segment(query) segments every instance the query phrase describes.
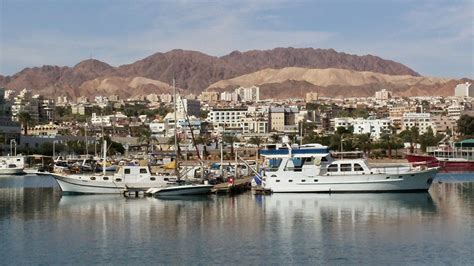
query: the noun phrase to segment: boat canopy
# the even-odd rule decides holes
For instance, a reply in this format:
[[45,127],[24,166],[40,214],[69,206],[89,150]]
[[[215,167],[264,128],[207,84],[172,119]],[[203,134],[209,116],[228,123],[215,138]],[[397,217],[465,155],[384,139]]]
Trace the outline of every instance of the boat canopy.
[[474,139],[465,139],[467,140],[460,141],[455,143],[455,147],[462,148],[460,147],[465,148],[474,148]]
[[327,148],[317,148],[313,149],[293,149],[290,151],[289,149],[267,150],[262,150],[260,154],[263,156],[268,157],[288,157],[290,154],[297,157],[310,157],[314,156],[323,157],[329,155],[329,149]]

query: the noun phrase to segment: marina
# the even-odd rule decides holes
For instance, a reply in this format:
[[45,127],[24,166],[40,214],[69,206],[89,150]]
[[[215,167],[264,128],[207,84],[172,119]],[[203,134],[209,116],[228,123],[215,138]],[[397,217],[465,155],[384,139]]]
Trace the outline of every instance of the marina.
[[[387,263],[428,264],[434,263],[451,264],[469,264],[474,259],[471,248],[474,244],[472,234],[474,215],[474,186],[472,174],[439,174],[428,193],[340,194],[289,194],[255,195],[249,192],[232,197],[213,195],[208,196],[140,198],[125,198],[120,195],[89,195],[77,196],[63,195],[52,177],[31,175],[19,176],[5,176],[0,178],[0,236],[3,241],[0,247],[0,254],[10,254],[2,259],[4,264],[69,264],[80,260],[81,264],[127,263],[204,264],[311,264],[318,260],[341,265],[356,261],[362,264],[383,260]],[[187,256],[175,256],[180,252]],[[371,250],[371,255],[367,256],[367,250]]]

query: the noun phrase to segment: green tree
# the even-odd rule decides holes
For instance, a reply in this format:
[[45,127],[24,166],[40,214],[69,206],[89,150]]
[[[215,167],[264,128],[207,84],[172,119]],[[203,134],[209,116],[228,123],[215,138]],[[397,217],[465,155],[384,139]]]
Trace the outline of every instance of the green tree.
[[370,135],[371,134],[359,134],[355,136],[355,145],[358,149],[362,150],[364,154],[368,157],[370,157],[370,153],[372,148],[372,141]]
[[410,153],[414,153],[414,148],[416,143],[418,143],[419,139],[419,130],[417,127],[413,126],[412,128],[404,130],[405,131],[400,132],[399,137],[405,142],[409,142],[410,144]]
[[261,146],[264,142],[264,139],[260,137],[256,136],[252,137],[247,141],[247,143],[257,146],[257,156],[261,155],[260,154],[260,150]]
[[472,116],[466,115],[462,115],[458,121],[457,122],[457,130],[461,135],[466,136],[470,136],[474,135],[474,117]]
[[142,127],[139,134],[138,141],[139,143],[143,143],[146,144],[145,151],[147,155],[148,153],[150,145],[158,141],[157,140],[156,137],[153,136],[151,130],[147,127]]
[[28,127],[32,120],[31,115],[27,112],[20,112],[18,115],[18,120],[22,125],[24,129],[24,135],[28,135]]
[[436,137],[431,127],[428,127],[427,131],[419,137],[420,147],[423,152],[425,152],[427,147],[430,146],[435,146],[437,143],[438,142]]
[[239,141],[239,139],[233,134],[224,134],[223,138],[223,142],[228,143],[230,145],[231,149],[231,155],[234,155],[234,143]]
[[389,159],[392,159],[392,150],[395,148],[396,144],[395,145],[396,140],[394,139],[397,137],[390,133],[383,133],[379,141],[380,143],[380,147],[386,150],[387,150],[387,155]]
[[210,145],[211,141],[211,140],[210,136],[206,134],[202,134],[197,137],[195,141],[196,141],[196,144],[201,144],[203,147],[203,157],[206,157],[208,155],[207,146]]
[[277,143],[281,141],[281,137],[277,134],[272,134],[269,138],[272,143]]

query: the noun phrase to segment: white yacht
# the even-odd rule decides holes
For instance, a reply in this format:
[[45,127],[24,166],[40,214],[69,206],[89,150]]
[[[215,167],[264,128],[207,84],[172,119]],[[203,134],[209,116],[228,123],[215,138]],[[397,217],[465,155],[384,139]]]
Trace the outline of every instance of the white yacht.
[[24,174],[24,164],[25,166],[24,157],[22,156],[3,156],[1,157],[0,158],[0,175],[13,175]]
[[107,194],[122,193],[127,189],[137,189],[146,190],[153,187],[165,187],[176,184],[176,177],[159,175],[152,175],[148,166],[120,166],[114,174],[110,175],[100,173],[93,175],[58,173],[47,173],[54,177],[63,192],[72,193],[97,194]]
[[286,144],[286,148],[271,150],[262,150],[261,155],[265,157],[265,167],[261,176],[263,188],[276,192],[319,192],[323,193],[342,192],[393,192],[424,191],[428,190],[439,168],[418,167],[414,168],[410,166],[384,167],[373,168],[368,166],[365,159],[346,159],[336,160],[331,157],[328,147],[317,144],[310,144],[294,147]]

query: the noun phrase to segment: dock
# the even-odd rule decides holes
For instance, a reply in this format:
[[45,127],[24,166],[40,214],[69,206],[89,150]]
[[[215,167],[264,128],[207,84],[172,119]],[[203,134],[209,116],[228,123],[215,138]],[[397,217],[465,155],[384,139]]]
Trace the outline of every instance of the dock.
[[224,194],[233,195],[245,192],[246,191],[250,190],[251,186],[251,182],[252,178],[251,177],[247,177],[245,178],[237,179],[232,183],[234,184],[228,183],[223,183],[215,185],[211,192],[217,194]]
[[269,189],[264,188],[260,186],[257,186],[252,188],[252,192],[257,195],[268,195],[272,194],[272,191]]

